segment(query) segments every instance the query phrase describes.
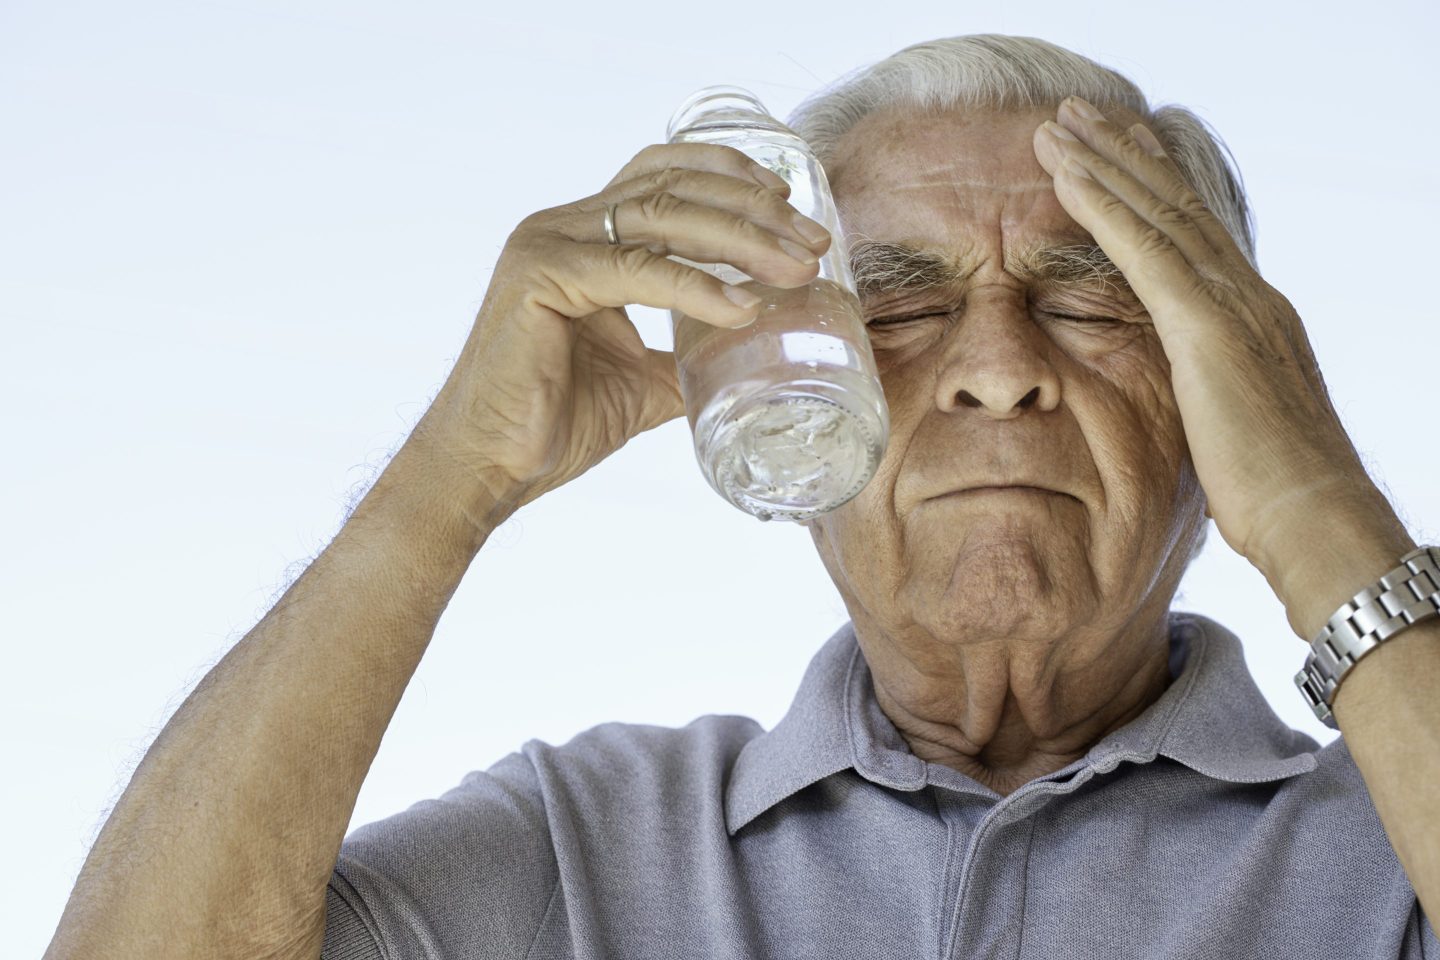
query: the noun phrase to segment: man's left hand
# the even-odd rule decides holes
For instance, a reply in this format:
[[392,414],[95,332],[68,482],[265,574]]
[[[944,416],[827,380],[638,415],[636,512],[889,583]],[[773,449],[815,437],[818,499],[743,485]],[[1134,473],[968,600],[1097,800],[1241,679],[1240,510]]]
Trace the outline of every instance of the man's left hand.
[[1264,571],[1294,547],[1293,532],[1303,518],[1322,523],[1325,512],[1345,508],[1352,517],[1390,507],[1368,476],[1331,403],[1298,314],[1286,298],[1261,278],[1228,231],[1189,185],[1151,132],[1140,123],[1124,129],[1081,98],[1071,97],[1060,105],[1057,123],[1049,121],[1035,132],[1035,155],[1053,179],[1058,201],[1115,263],[1150,316],[1171,367],[1171,381],[1196,473],[1208,499],[1208,512],[1227,543]]

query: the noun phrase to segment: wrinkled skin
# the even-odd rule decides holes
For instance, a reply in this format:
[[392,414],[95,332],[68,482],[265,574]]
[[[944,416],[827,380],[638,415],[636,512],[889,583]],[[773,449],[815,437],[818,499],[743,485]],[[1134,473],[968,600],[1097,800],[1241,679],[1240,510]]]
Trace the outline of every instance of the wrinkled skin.
[[[846,506],[805,524],[853,620],[882,708],[919,757],[954,768],[1005,794],[1084,755],[1101,737],[1142,713],[1168,686],[1166,613],[1185,566],[1204,529],[1206,502],[1192,466],[1163,348],[1144,306],[1127,291],[1031,284],[1006,268],[1025,248],[1090,242],[1090,236],[1065,212],[1032,144],[1036,128],[1055,111],[923,115],[907,109],[871,113],[846,135],[828,169],[846,237],[904,241],[942,250],[976,267],[959,294],[928,291],[866,301],[866,319],[935,315],[869,330],[892,419],[890,445],[873,481]],[[1035,489],[953,491],[986,485],[1027,485]]]

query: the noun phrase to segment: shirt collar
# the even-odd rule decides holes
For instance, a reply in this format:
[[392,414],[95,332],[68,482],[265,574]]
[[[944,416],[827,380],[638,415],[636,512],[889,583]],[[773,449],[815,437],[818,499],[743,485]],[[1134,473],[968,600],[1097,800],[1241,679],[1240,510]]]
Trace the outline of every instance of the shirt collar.
[[[1140,716],[1108,735],[1079,760],[1050,778],[1089,764],[1106,773],[1121,762],[1148,763],[1160,755],[1173,759],[1211,778],[1244,784],[1284,779],[1315,769],[1317,742],[1284,724],[1270,707],[1248,671],[1240,640],[1222,625],[1197,613],[1169,612],[1171,684]],[[957,771],[918,759],[876,702],[870,672],[850,622],[839,628],[812,658],[788,712],[773,729],[747,742],[737,757],[725,798],[727,829],[731,835],[772,806],[820,779],[850,768],[869,781],[894,789],[915,791],[931,783],[998,798],[995,792]]]

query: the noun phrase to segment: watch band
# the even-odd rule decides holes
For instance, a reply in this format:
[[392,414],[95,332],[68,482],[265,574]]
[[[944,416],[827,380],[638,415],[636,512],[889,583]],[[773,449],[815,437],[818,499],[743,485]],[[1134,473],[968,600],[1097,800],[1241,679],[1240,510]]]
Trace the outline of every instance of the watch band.
[[1387,573],[1377,582],[1358,593],[1332,616],[1311,644],[1311,652],[1294,681],[1318,719],[1333,729],[1338,729],[1331,708],[1340,681],[1359,659],[1389,638],[1412,624],[1440,614],[1440,546],[1423,546],[1403,556],[1400,565]]

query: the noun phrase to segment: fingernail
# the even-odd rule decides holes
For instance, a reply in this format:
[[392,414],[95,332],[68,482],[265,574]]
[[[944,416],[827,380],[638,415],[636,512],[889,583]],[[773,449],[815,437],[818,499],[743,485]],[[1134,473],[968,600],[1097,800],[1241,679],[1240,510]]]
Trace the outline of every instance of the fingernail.
[[785,180],[764,166],[758,163],[752,163],[751,172],[752,177],[761,185],[771,190],[782,191],[788,189],[789,185]]
[[1056,138],[1067,140],[1075,142],[1079,142],[1077,137],[1067,129],[1056,122],[1047,120],[1043,125],[1046,131]]
[[1092,105],[1085,100],[1077,96],[1072,96],[1066,101],[1073,112],[1085,119],[1094,121],[1103,119],[1103,115]]
[[811,244],[818,244],[829,237],[829,232],[819,223],[801,214],[796,214],[792,221],[795,230]]
[[807,265],[817,263],[817,257],[811,252],[798,244],[784,238],[779,238],[778,243],[785,252],[794,259]]
[[759,303],[761,298],[753,293],[737,286],[726,284],[722,288],[723,293],[730,301],[743,309],[749,309]]
[[1156,157],[1165,156],[1165,150],[1153,133],[1143,124],[1135,124],[1128,129],[1135,141],[1150,155]]

